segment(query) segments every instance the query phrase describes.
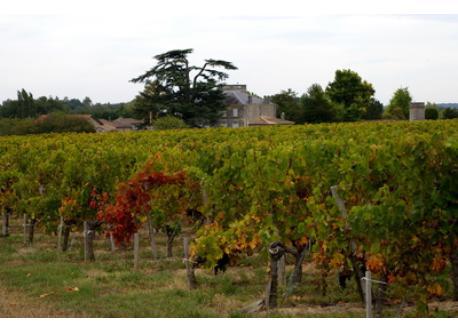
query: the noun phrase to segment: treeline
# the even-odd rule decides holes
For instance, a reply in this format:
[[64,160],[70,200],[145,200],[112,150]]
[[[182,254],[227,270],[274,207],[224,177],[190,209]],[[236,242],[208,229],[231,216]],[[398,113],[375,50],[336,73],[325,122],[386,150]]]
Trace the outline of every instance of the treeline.
[[86,97],[82,100],[75,98],[68,98],[60,99],[57,97],[49,97],[43,96],[36,98],[29,92],[22,88],[17,94],[17,99],[13,100],[9,99],[3,102],[0,106],[0,118],[14,118],[19,119],[32,118],[36,118],[40,116],[57,112],[68,114],[89,114],[98,119],[115,119],[121,117],[134,117],[132,103],[118,103],[114,104],[108,103],[93,103],[89,97]]
[[[23,89],[17,92],[17,100],[6,100],[0,106],[0,135],[11,134],[44,133],[48,130],[60,132],[79,130],[83,124],[74,125],[83,119],[67,118],[61,115],[87,114],[97,119],[113,120],[120,117],[138,118],[158,128],[207,127],[216,125],[222,111],[226,108],[225,97],[222,88],[225,80],[229,77],[226,71],[238,69],[231,63],[223,60],[207,59],[202,66],[189,66],[188,55],[192,53],[192,49],[174,50],[155,56],[156,65],[130,82],[145,84],[143,90],[131,102],[114,104],[106,103],[93,103],[89,97],[80,100],[76,98],[40,97],[35,99],[32,94]],[[389,103],[385,106],[375,98],[375,87],[365,80],[357,73],[349,69],[336,70],[334,79],[324,88],[318,84],[314,84],[301,96],[296,92],[289,89],[265,98],[278,105],[278,116],[293,121],[297,124],[331,122],[347,122],[382,119],[409,120],[410,106],[412,99],[408,88],[400,88],[395,91]],[[449,119],[458,118],[458,109],[453,108],[453,104],[443,106],[427,103],[425,119]],[[45,130],[39,127],[32,119],[60,112],[60,117],[53,117],[53,125],[46,123]],[[56,122],[61,126],[55,127]]]
[[[396,90],[388,105],[384,105],[374,97],[375,90],[372,84],[362,79],[359,74],[351,70],[337,70],[333,81],[324,88],[318,84],[314,84],[308,88],[307,92],[300,96],[294,91],[289,89],[267,97],[278,106],[278,116],[299,123],[310,123],[333,122],[384,119],[405,120],[409,119],[410,105],[412,98],[408,88],[400,88]],[[447,119],[458,118],[458,110],[450,108],[443,110],[434,104],[428,103],[425,112],[426,119]]]
[[84,118],[76,115],[90,115],[97,119],[105,119],[112,120],[122,117],[135,117],[132,105],[132,103],[120,103],[116,104],[104,103],[92,103],[91,99],[87,97],[82,100],[75,98],[70,99],[66,97],[62,100],[57,97],[49,97],[43,96],[36,98],[29,92],[24,89],[17,92],[17,99],[13,100],[9,99],[0,104],[0,135],[13,135],[36,134],[58,132],[95,132],[94,127]]

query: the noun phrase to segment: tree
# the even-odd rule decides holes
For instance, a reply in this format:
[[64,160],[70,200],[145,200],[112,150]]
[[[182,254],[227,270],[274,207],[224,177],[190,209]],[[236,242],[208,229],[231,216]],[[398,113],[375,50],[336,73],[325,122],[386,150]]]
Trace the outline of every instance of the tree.
[[67,111],[68,108],[64,101],[57,99],[59,98],[46,97],[42,96],[37,99],[34,99],[33,95],[24,89],[17,92],[17,100],[8,100],[3,103],[0,108],[0,117],[11,118],[34,118],[44,114],[47,114],[58,111]]
[[412,98],[408,89],[409,88],[398,88],[395,92],[388,105],[384,115],[385,117],[390,119],[405,120],[409,119],[410,105],[412,101]]
[[301,122],[303,112],[300,103],[299,99],[296,92],[290,89],[281,91],[280,93],[268,97],[270,101],[276,104],[278,108],[277,109],[277,116],[280,117],[284,113],[285,119],[293,121],[297,123]]
[[2,105],[0,114],[2,117],[13,118],[27,118],[36,116],[36,108],[35,108],[33,95],[23,89],[17,92],[17,100],[9,100],[5,101]]
[[92,104],[92,102],[90,98],[86,96],[83,101],[82,104],[87,107],[90,107]]
[[349,69],[347,70],[336,70],[334,81],[329,83],[326,89],[326,92],[332,101],[342,106],[342,111],[338,115],[339,119],[345,121],[353,121],[361,119],[366,114],[368,107],[372,100],[375,91],[372,85],[366,81],[363,81],[359,74]]
[[428,103],[425,110],[425,119],[435,120],[439,118],[439,111],[435,104],[432,104]]
[[313,84],[308,90],[306,94],[301,97],[301,102],[303,109],[303,113],[301,118],[302,122],[318,123],[323,122],[329,122],[334,121],[336,117],[337,107],[330,99],[323,89],[319,84]]
[[368,106],[366,114],[362,117],[364,118],[362,119],[371,120],[381,119],[383,114],[384,108],[383,104],[379,101],[373,98]]
[[442,113],[442,118],[445,119],[451,119],[458,118],[458,110],[457,110],[450,108],[446,108]]
[[[229,75],[225,72],[217,69],[233,70],[238,69],[232,63],[222,60],[207,59],[202,66],[193,66],[189,64],[188,57],[194,49],[182,49],[169,51],[154,57],[158,63],[143,74],[131,80],[132,83],[145,83],[145,89],[141,95],[145,99],[170,115],[179,116],[187,123],[192,126],[200,127],[215,124],[224,108],[224,94],[221,88],[221,84]],[[150,116],[145,114],[145,118]]]
[[146,82],[145,85],[144,90],[136,96],[133,102],[133,111],[136,116],[142,117],[147,119],[150,124],[150,126],[153,120],[158,118],[162,109],[166,107],[158,103],[155,97],[157,94],[157,88],[155,82]]

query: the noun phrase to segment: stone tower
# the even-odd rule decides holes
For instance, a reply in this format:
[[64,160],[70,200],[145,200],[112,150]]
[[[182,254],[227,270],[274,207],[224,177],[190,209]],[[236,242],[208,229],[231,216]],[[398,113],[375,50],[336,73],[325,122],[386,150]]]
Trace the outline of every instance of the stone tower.
[[418,120],[425,120],[425,103],[421,102],[413,102],[415,103],[411,103],[410,108],[409,120],[411,121]]

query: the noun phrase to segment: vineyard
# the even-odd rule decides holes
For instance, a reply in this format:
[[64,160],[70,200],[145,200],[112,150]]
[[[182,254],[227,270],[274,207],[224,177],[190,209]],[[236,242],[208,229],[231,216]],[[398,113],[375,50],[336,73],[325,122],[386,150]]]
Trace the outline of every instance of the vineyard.
[[[313,304],[356,304],[356,316],[364,315],[364,286],[361,282],[367,270],[372,273],[375,313],[379,316],[397,316],[401,307],[413,309],[410,315],[432,315],[432,305],[458,300],[458,121],[382,122],[231,129],[178,130],[95,134],[77,134],[6,137],[0,139],[0,206],[2,210],[2,237],[0,241],[0,286],[20,290],[25,283],[32,289],[31,294],[68,307],[82,301],[67,294],[39,289],[48,286],[66,286],[85,269],[99,272],[90,297],[112,296],[110,302],[141,308],[131,316],[151,316],[306,315],[302,313],[281,313],[282,309]],[[180,299],[189,297],[191,310],[160,312],[161,304],[128,294],[122,301],[123,289],[129,288],[150,288],[151,297],[161,294],[179,309]],[[126,316],[121,310],[106,312],[87,306],[85,316]],[[229,310],[215,311],[212,306],[222,294]],[[34,283],[32,269],[39,270],[43,276]],[[118,281],[119,285],[110,284],[107,274]],[[457,316],[456,306],[453,311],[441,315]],[[148,312],[144,304],[157,308]],[[196,308],[208,306],[201,314]],[[329,315],[333,311],[315,315]]]

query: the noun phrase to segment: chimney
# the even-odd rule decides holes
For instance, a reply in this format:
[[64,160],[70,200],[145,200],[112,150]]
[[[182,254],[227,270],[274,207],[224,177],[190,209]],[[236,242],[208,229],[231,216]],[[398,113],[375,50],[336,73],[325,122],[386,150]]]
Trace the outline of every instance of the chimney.
[[252,97],[249,93],[248,96],[248,102],[246,103],[251,104],[252,104]]

